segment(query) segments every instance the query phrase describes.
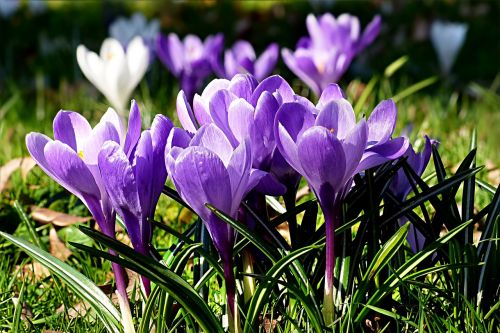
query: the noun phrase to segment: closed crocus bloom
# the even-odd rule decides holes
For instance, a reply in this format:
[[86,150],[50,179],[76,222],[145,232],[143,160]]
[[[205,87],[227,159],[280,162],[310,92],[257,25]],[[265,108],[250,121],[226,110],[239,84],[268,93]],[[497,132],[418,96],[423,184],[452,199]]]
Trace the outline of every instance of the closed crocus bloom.
[[[114,209],[123,219],[132,244],[135,250],[144,255],[149,255],[149,249],[152,237],[152,228],[148,219],[152,217],[157,203],[166,180],[167,174],[164,159],[165,148],[168,135],[173,126],[170,120],[162,115],[157,115],[154,120],[150,129],[143,131],[133,153],[128,156],[122,146],[114,141],[109,141],[104,144],[98,156],[98,166],[104,181],[104,186]],[[146,295],[150,292],[149,280],[143,278]]]
[[252,169],[251,164],[251,146],[248,140],[244,141],[235,148],[231,144],[223,132],[213,124],[206,124],[199,129],[186,147],[187,134],[182,131],[172,131],[169,138],[169,145],[174,146],[167,150],[166,159],[167,170],[178,192],[183,199],[200,217],[204,223],[222,260],[224,270],[230,315],[235,316],[237,312],[235,301],[235,283],[232,262],[232,251],[234,243],[235,232],[229,225],[222,221],[207,208],[204,204],[209,203],[221,211],[236,219],[239,206],[244,197],[258,182],[262,176],[261,171]]
[[235,148],[245,140],[249,140],[252,146],[252,167],[269,173],[258,187],[261,192],[272,195],[282,195],[288,186],[295,187],[299,179],[296,172],[284,163],[278,163],[283,160],[279,156],[274,135],[274,119],[279,106],[285,102],[300,101],[307,104],[312,109],[315,105],[296,95],[286,81],[277,75],[265,79],[259,84],[253,76],[248,74],[238,74],[230,80],[216,79],[209,83],[201,95],[195,94],[192,108],[182,90],[177,97],[177,112],[181,123],[186,130],[192,133],[196,133],[198,125],[214,124],[224,133],[231,145]]
[[130,95],[142,79],[146,72],[149,64],[149,49],[144,43],[141,37],[136,37],[130,42],[125,50],[118,40],[112,38],[108,38],[103,42],[99,56],[94,52],[90,51],[83,45],[78,46],[77,51],[77,60],[81,70],[86,77],[109,101],[112,105],[119,113],[123,114],[126,104],[130,99]]
[[260,81],[267,77],[273,70],[277,62],[278,58],[279,48],[277,44],[273,43],[268,46],[259,57],[257,57],[253,47],[249,42],[241,40],[235,43],[232,48],[226,51],[224,57],[224,73],[218,73],[219,76],[229,79],[233,78],[236,74],[243,73],[243,74],[247,73],[251,74],[259,81]]
[[287,49],[282,49],[282,56],[289,69],[311,88],[314,93],[319,96],[323,90],[331,83],[337,82],[348,68],[354,57],[373,41],[380,31],[381,20],[378,15],[371,21],[362,33],[358,18],[347,14],[342,14],[336,18],[328,13],[316,18],[313,14],[308,15],[306,23],[309,35],[300,39],[294,52]]
[[[363,118],[357,123],[353,109],[349,102],[343,98],[343,93],[337,85],[329,85],[320,98],[317,108],[319,112],[315,115],[314,110],[302,104],[295,102],[282,104],[276,116],[275,123],[275,136],[278,148],[285,160],[306,179],[317,198],[325,216],[326,242],[326,260],[324,306],[325,320],[330,323],[333,318],[333,275],[335,259],[334,252],[334,229],[341,224],[341,207],[343,199],[351,187],[354,175],[366,169],[377,165],[392,158],[397,158],[403,154],[404,150],[398,155],[391,151],[390,157],[385,155],[385,150],[376,153],[378,158],[365,157],[368,149],[378,143],[370,141],[371,136],[375,136],[376,127]],[[377,137],[382,145],[391,140]],[[379,157],[384,156],[385,160]]]
[[[77,197],[86,205],[101,229],[107,236],[115,238],[115,214],[109,197],[106,191],[103,178],[98,167],[98,155],[105,142],[114,142],[122,147],[126,154],[130,155],[134,149],[140,136],[140,115],[136,103],[132,102],[129,120],[129,126],[126,134],[121,121],[121,117],[111,108],[105,113],[98,124],[93,129],[86,119],[78,113],[69,111],[60,111],[56,116],[53,123],[54,133],[54,140],[40,133],[29,133],[26,137],[26,144],[30,154],[44,172]],[[133,326],[127,318],[131,319],[126,290],[125,273],[119,265],[113,264],[120,304],[127,332],[133,331]]]
[[438,21],[433,21],[430,34],[432,43],[437,53],[442,72],[446,75],[449,74],[459,52],[464,42],[468,28],[467,24],[461,23],[454,23]]
[[185,92],[187,97],[191,101],[194,94],[199,89],[206,77],[210,75],[212,71],[212,64],[222,51],[223,45],[223,37],[221,34],[207,37],[203,43],[199,37],[192,35],[187,35],[182,42],[176,34],[171,33],[167,36],[159,34],[156,41],[156,51],[159,58],[172,74],[180,80],[181,87]]
[[[425,145],[422,152],[416,152],[410,144],[403,157],[406,157],[408,164],[418,176],[422,175],[430,159],[433,144],[437,146],[438,142],[429,138],[430,137],[425,136]],[[408,195],[412,191],[412,187],[404,170],[400,169],[392,179],[389,188],[392,193],[401,201],[404,201]],[[423,249],[425,242],[425,236],[420,232],[411,224],[407,238],[407,239],[413,252],[415,253]],[[400,225],[406,224],[406,219],[402,216],[398,221]]]

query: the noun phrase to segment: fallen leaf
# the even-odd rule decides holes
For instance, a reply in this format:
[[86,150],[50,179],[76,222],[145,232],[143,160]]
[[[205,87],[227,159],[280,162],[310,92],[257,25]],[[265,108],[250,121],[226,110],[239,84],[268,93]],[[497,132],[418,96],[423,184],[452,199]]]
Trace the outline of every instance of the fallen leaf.
[[[28,304],[28,303],[24,301],[22,305],[21,314],[20,319],[24,321],[25,320],[28,318],[32,318],[33,316],[33,314],[31,308]],[[11,297],[12,301],[17,308],[19,301],[18,297]]]
[[[30,279],[34,277],[37,280],[50,276],[50,271],[44,266],[40,263],[36,261],[33,261],[32,263],[26,264],[19,270],[19,274],[18,275],[20,279],[26,279],[26,278]],[[19,266],[16,267],[19,268]]]
[[83,223],[89,221],[92,217],[80,217],[59,212],[48,209],[35,206],[30,206],[32,219],[42,224],[52,224],[60,227],[64,227],[78,223]]
[[49,235],[50,253],[55,257],[63,261],[65,261],[72,253],[66,246],[59,238],[56,231],[52,226],[49,233]]
[[16,158],[8,162],[0,168],[0,193],[7,187],[8,181],[10,177],[17,169],[21,168],[21,175],[24,180],[28,173],[37,163],[30,157],[19,157],[21,158]]

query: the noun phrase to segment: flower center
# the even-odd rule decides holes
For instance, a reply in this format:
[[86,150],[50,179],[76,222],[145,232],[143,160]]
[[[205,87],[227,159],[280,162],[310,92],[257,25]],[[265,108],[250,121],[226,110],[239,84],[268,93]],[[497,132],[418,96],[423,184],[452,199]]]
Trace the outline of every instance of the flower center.
[[112,60],[115,56],[113,52],[107,52],[105,56],[105,59],[109,61],[110,60]]

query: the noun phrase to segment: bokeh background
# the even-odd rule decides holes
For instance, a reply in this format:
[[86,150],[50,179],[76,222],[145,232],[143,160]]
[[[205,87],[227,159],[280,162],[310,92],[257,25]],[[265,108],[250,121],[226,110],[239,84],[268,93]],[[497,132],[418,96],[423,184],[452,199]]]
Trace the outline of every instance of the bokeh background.
[[[425,1],[383,0],[357,1],[320,0],[298,1],[86,1],[0,0],[0,126],[0,163],[25,154],[24,135],[33,130],[50,133],[52,118],[60,108],[82,112],[85,116],[97,118],[106,110],[108,104],[104,97],[86,80],[77,65],[75,53],[78,44],[84,44],[91,50],[98,51],[103,40],[107,37],[110,24],[119,17],[128,17],[136,12],[141,12],[149,19],[159,19],[162,33],[176,32],[182,37],[189,33],[203,37],[220,32],[224,33],[226,49],[238,39],[245,39],[251,42],[259,53],[271,42],[277,42],[282,47],[294,48],[298,39],[306,34],[305,19],[308,14],[330,12],[336,15],[347,12],[359,17],[363,28],[377,14],[381,15],[383,24],[379,38],[358,56],[339,83],[353,102],[373,76],[382,76],[386,67],[400,57],[408,55],[408,62],[386,82],[381,82],[377,93],[367,101],[365,113],[380,99],[386,98],[417,82],[433,76],[439,78],[434,84],[399,102],[399,130],[411,128],[414,139],[426,133],[438,138],[442,143],[442,149],[460,150],[446,157],[451,167],[460,160],[467,147],[472,129],[477,127],[480,146],[479,157],[494,175],[498,170],[500,148],[495,139],[499,133],[500,41],[500,2],[471,0]],[[144,107],[146,114],[162,113],[173,116],[175,97],[179,89],[175,78],[155,59],[144,79],[133,95]],[[468,29],[465,42],[449,75],[442,76],[438,59],[429,37],[430,27],[434,20],[467,23]],[[290,80],[297,91],[307,95],[307,89],[286,67],[280,58],[275,72]]]

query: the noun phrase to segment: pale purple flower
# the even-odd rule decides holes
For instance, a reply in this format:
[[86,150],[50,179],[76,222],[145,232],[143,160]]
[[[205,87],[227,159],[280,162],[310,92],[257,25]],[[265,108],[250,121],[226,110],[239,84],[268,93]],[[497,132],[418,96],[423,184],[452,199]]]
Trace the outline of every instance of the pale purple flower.
[[205,206],[207,202],[236,220],[242,199],[259,181],[263,175],[261,171],[252,169],[251,164],[252,148],[248,140],[243,140],[235,149],[231,144],[224,133],[215,124],[205,124],[196,133],[193,138],[189,140],[190,135],[180,129],[171,131],[168,141],[166,155],[166,163],[168,172],[180,196],[200,217],[205,225],[222,260],[225,276],[229,307],[232,314],[236,311],[234,299],[236,291],[232,263],[232,251],[234,244],[235,232],[229,225],[222,221]]
[[225,51],[223,62],[223,65],[220,64],[214,69],[218,76],[227,79],[232,79],[237,74],[251,74],[259,81],[260,81],[267,77],[273,70],[277,62],[279,54],[279,46],[275,43],[270,44],[262,53],[258,58],[253,47],[248,41],[240,40],[235,43],[232,48]]
[[171,33],[167,36],[159,34],[156,41],[156,51],[159,58],[172,74],[180,80],[180,87],[184,90],[187,97],[191,102],[192,97],[202,85],[204,80],[212,73],[212,64],[222,51],[223,45],[223,38],[222,34],[207,37],[203,43],[198,36],[192,35],[187,35],[182,42],[176,34]]
[[298,174],[284,162],[277,149],[273,126],[276,113],[281,104],[288,102],[299,101],[310,108],[314,108],[313,104],[301,97],[296,95],[286,81],[279,76],[275,75],[265,79],[259,84],[253,76],[248,74],[238,74],[230,80],[216,79],[209,83],[201,95],[195,94],[192,108],[182,90],[177,96],[177,111],[181,124],[188,132],[195,133],[199,125],[214,124],[225,134],[234,149],[248,138],[252,146],[252,166],[268,173],[257,188],[260,192],[272,195],[281,195],[289,188],[295,188],[299,179]]
[[332,289],[335,258],[334,249],[334,230],[342,222],[341,207],[343,199],[351,187],[354,175],[362,171],[401,156],[405,152],[408,145],[407,140],[391,139],[396,115],[392,101],[383,101],[374,110],[368,120],[362,119],[357,123],[352,106],[343,96],[341,89],[333,83],[325,89],[316,107],[319,112],[315,115],[315,110],[296,102],[286,103],[281,106],[276,116],[274,129],[277,146],[285,160],[306,179],[317,198],[324,213],[326,226],[325,308],[328,317],[332,314],[333,308]]
[[[139,110],[134,100],[131,106],[128,130],[123,129],[121,117],[110,107],[93,129],[86,119],[78,113],[70,111],[60,111],[56,116],[53,123],[54,135],[54,140],[40,133],[29,133],[26,137],[26,144],[30,154],[44,172],[77,197],[86,205],[104,234],[110,237],[115,238],[115,213],[105,187],[105,181],[98,169],[98,155],[105,142],[111,141],[121,146],[126,155],[130,157],[134,150],[140,135],[141,123]],[[125,276],[124,270],[118,265],[113,263],[113,269],[115,273],[116,283],[124,320],[131,316],[127,300]]]
[[148,47],[154,51],[155,41],[160,29],[160,23],[158,19],[154,19],[148,22],[145,16],[139,12],[135,12],[130,18],[120,17],[115,20],[109,27],[109,35],[113,38],[117,40],[125,47],[132,41],[135,36],[140,36]]
[[[433,144],[437,146],[438,142],[429,138],[430,137],[425,136],[425,145],[422,152],[415,152],[412,146],[410,144],[403,157],[407,157],[407,163],[419,177],[422,175],[430,159]],[[400,169],[392,179],[390,184],[389,189],[401,202],[405,200],[408,195],[412,190],[412,187],[404,170]],[[414,227],[414,225],[410,225],[410,227],[407,239],[413,252],[415,253],[423,249],[425,242],[425,238],[423,234]],[[406,223],[407,219],[401,216],[398,221],[401,226]]]
[[358,17],[347,14],[343,14],[335,18],[329,12],[317,18],[311,14],[307,17],[306,23],[309,35],[300,39],[294,52],[287,49],[282,49],[282,57],[289,69],[311,88],[318,97],[329,84],[338,82],[341,77],[346,71],[354,58],[359,53],[376,38],[380,30],[381,20],[379,16],[375,16],[362,33]]
[[430,33],[431,41],[438,56],[439,63],[442,71],[445,75],[449,74],[458,55],[465,41],[468,28],[468,25],[464,23],[455,23],[439,21],[434,21],[432,24]]

